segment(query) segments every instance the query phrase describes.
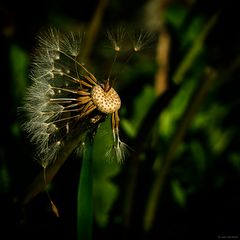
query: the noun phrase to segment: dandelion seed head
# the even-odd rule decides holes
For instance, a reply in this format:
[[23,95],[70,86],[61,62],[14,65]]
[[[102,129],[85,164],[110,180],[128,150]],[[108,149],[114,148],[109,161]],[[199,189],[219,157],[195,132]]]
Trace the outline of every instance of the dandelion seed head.
[[[22,125],[29,138],[36,146],[36,157],[43,167],[46,167],[57,159],[60,150],[64,145],[70,135],[78,131],[83,134],[91,129],[97,129],[100,122],[105,120],[106,116],[110,114],[112,117],[113,145],[106,155],[112,155],[119,163],[123,162],[127,155],[128,149],[127,145],[120,140],[118,133],[119,122],[118,111],[121,106],[121,100],[115,89],[106,81],[102,83],[91,73],[83,63],[81,56],[81,52],[84,33],[63,33],[55,29],[50,28],[46,32],[42,32],[38,37],[38,44],[33,55],[33,59],[31,67],[30,76],[32,83],[26,91],[23,108],[27,119]],[[108,31],[108,37],[116,53],[121,50],[123,38],[125,35],[125,28],[120,28],[114,33]],[[81,150],[85,144],[83,139],[81,146]],[[135,45],[136,49],[141,45]],[[142,40],[142,36],[138,41]],[[109,81],[111,75],[109,73]]]

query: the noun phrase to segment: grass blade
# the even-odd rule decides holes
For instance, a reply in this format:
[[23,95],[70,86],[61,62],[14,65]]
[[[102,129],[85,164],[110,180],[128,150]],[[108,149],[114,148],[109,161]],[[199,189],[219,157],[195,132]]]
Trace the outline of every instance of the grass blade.
[[78,238],[76,239],[82,240],[80,239],[88,240],[92,239],[92,223],[93,211],[92,188],[92,154],[93,144],[90,139],[90,137],[86,138],[85,148],[83,153],[83,157],[81,171],[80,175],[78,191],[77,200],[77,234]]

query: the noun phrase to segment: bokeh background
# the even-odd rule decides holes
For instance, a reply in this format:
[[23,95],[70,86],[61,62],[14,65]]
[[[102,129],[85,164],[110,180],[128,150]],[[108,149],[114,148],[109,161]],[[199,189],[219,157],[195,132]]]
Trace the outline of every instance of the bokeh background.
[[114,67],[117,76],[116,88],[122,100],[121,116],[121,137],[132,149],[124,164],[108,163],[104,156],[105,146],[111,134],[108,120],[102,126],[95,138],[93,153],[93,239],[201,239],[240,238],[240,148],[239,133],[240,111],[239,82],[240,50],[239,11],[236,1],[218,0],[160,0],[138,1],[114,0],[64,1],[53,1],[20,2],[0,1],[0,79],[1,83],[0,104],[0,227],[0,239],[11,239],[15,236],[22,239],[77,239],[77,197],[81,159],[72,154],[49,185],[50,193],[60,211],[60,218],[56,218],[52,212],[45,192],[40,193],[24,207],[19,204],[19,200],[42,169],[34,158],[34,148],[22,130],[18,113],[26,88],[32,83],[28,76],[32,50],[36,43],[36,36],[40,30],[48,26],[53,26],[64,30],[93,29],[94,37],[89,57],[89,65],[98,79],[105,79],[113,61],[114,51],[108,50],[105,31],[109,28],[113,29],[120,24],[132,30],[143,30],[151,33],[151,38],[140,52],[135,53],[128,62],[128,54],[122,56]]

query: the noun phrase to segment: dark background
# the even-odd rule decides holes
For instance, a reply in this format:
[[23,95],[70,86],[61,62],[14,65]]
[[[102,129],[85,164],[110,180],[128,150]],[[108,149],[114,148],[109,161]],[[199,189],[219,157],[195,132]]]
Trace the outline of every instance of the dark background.
[[[188,71],[180,88],[189,95],[187,81],[192,82],[192,86],[196,86],[205,67],[211,67],[218,73],[214,84],[181,142],[177,153],[166,178],[154,221],[150,231],[146,232],[142,226],[144,211],[155,174],[154,167],[164,155],[174,135],[179,129],[179,122],[183,115],[175,116],[174,112],[179,110],[185,100],[173,94],[174,105],[166,105],[165,109],[169,111],[169,117],[174,116],[174,121],[170,121],[172,131],[164,133],[153,128],[145,139],[131,135],[125,121],[121,127],[123,136],[130,146],[143,146],[137,168],[133,163],[137,154],[133,152],[116,174],[113,173],[110,179],[118,190],[117,198],[109,205],[109,218],[103,227],[95,219],[93,226],[93,239],[199,239],[240,238],[239,214],[240,190],[239,111],[240,102],[239,93],[239,55],[240,51],[239,12],[235,1],[206,1],[169,0],[165,2],[164,8],[153,13],[157,19],[164,19],[162,26],[167,29],[171,37],[171,51],[169,63],[169,87],[172,81],[172,77],[202,28],[213,14],[220,12],[218,20],[205,39],[202,49]],[[17,109],[21,104],[25,89],[29,85],[28,70],[31,59],[30,55],[35,44],[35,38],[41,28],[50,25],[66,29],[75,29],[90,22],[99,1],[46,1],[26,3],[22,2],[2,1],[0,5],[0,78],[1,83],[0,106],[1,111],[0,150],[0,239],[11,239],[15,238],[32,239],[76,239],[76,194],[81,161],[72,155],[55,177],[51,193],[62,210],[62,216],[58,219],[51,213],[46,193],[41,193],[28,204],[24,209],[19,205],[18,200],[41,169],[33,158],[34,148],[21,130]],[[143,93],[150,86],[154,90],[154,78],[157,70],[156,55],[157,40],[150,47],[127,63],[126,70],[121,76],[119,87],[119,94],[122,98],[123,118],[131,122],[133,127],[141,115],[141,110],[145,116],[149,95]],[[107,56],[106,62],[111,63],[111,58],[99,50],[103,36],[102,32],[110,26],[120,23],[129,24],[134,27],[146,27],[149,16],[144,15],[147,1],[117,1],[108,1],[104,14],[97,43],[91,56],[97,70],[102,73],[106,69],[98,61]],[[131,169],[135,167],[138,174],[136,180],[130,221],[126,216],[124,209],[126,198],[127,187],[132,181]],[[155,125],[158,121],[154,114],[148,125]],[[181,12],[186,13],[181,21]],[[161,28],[154,33],[161,34]],[[140,128],[137,133],[146,131]],[[196,27],[190,25],[196,22]],[[192,32],[187,31],[191,26]]]

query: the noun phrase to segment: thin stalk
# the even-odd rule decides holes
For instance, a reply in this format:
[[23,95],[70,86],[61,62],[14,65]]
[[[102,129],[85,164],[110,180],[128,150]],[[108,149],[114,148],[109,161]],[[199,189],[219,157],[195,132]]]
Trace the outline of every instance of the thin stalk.
[[107,6],[108,0],[100,0],[97,7],[93,17],[89,25],[89,26],[87,34],[87,38],[86,45],[83,51],[83,58],[87,63],[90,56],[96,40],[98,33],[100,29],[101,24],[105,10]]
[[76,127],[74,131],[70,133],[69,132],[69,136],[64,142],[64,144],[61,149],[59,153],[57,158],[54,163],[46,167],[45,172],[45,177],[44,175],[44,171],[41,171],[35,178],[24,194],[19,200],[19,201],[22,205],[26,205],[27,204],[36,196],[42,191],[43,191],[48,183],[51,182],[62,166],[76,147],[80,146],[81,142],[85,142],[86,135],[88,131],[91,131],[96,128],[97,125],[89,126],[89,122],[80,122]]
[[59,154],[59,156],[56,160],[55,163],[49,166],[45,169],[45,182],[44,179],[44,172],[42,171],[38,174],[34,180],[28,188],[21,201],[22,205],[26,205],[27,204],[44,189],[49,182],[51,182],[59,170],[73,151],[80,143],[82,139],[82,136],[79,137],[65,143],[62,149]]
[[165,29],[164,29],[159,36],[156,55],[156,60],[159,67],[157,73],[156,71],[155,80],[155,89],[156,93],[158,96],[162,94],[168,87],[169,82],[168,84],[169,77],[168,79],[169,62],[169,58],[171,46],[171,37],[167,30]]

